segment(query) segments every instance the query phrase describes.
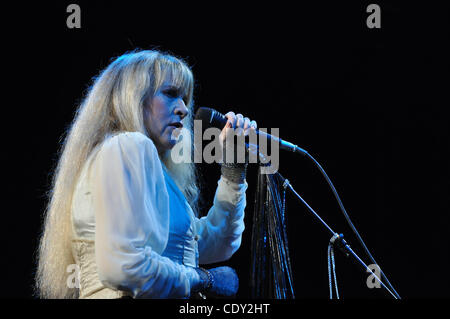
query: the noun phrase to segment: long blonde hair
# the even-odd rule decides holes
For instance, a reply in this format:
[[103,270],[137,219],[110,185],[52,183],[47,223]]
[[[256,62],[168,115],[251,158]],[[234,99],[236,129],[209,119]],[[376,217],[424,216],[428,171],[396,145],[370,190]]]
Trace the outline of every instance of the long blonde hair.
[[[47,207],[44,216],[43,230],[38,250],[38,260],[35,291],[37,296],[43,298],[78,298],[78,289],[67,287],[67,267],[75,263],[71,250],[72,230],[71,215],[72,197],[79,174],[91,151],[110,134],[126,131],[131,132],[140,132],[148,136],[144,119],[144,108],[167,78],[172,79],[173,85],[181,87],[185,94],[190,115],[183,119],[185,127],[192,130],[192,116],[194,79],[191,70],[183,60],[159,51],[149,50],[136,50],[125,54],[117,58],[95,78],[86,96],[77,110],[72,124],[68,130],[60,151],[60,156],[54,173]],[[198,195],[197,178],[194,163],[173,163],[170,156],[165,156],[162,160],[195,211]]]

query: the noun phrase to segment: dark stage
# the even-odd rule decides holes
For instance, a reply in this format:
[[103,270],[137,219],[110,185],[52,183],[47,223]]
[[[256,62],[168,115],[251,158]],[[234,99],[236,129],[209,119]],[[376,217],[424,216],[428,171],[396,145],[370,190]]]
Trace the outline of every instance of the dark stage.
[[[213,107],[224,113],[231,109],[257,120],[259,128],[279,128],[281,137],[302,147],[315,157],[330,176],[354,224],[402,299],[449,298],[450,277],[448,271],[450,256],[448,233],[450,224],[449,185],[449,92],[448,11],[443,7],[425,2],[420,4],[377,2],[381,9],[381,28],[368,28],[366,7],[372,2],[337,2],[293,5],[262,2],[253,6],[220,2],[200,6],[171,4],[155,5],[151,2],[77,2],[81,9],[81,28],[68,28],[66,24],[68,1],[51,1],[8,11],[16,17],[6,37],[9,59],[4,61],[13,72],[9,79],[16,104],[9,107],[21,123],[8,131],[9,144],[5,156],[8,189],[4,201],[13,203],[3,212],[7,217],[3,232],[7,249],[2,258],[3,280],[2,298],[31,298],[37,240],[61,137],[73,118],[75,109],[95,76],[115,57],[134,49],[160,49],[185,59],[192,68],[196,80],[195,105]],[[287,195],[287,225],[296,299],[328,299],[328,286],[326,250],[330,236],[323,228],[292,195]],[[351,246],[364,260],[368,260],[342,215],[330,189],[317,169],[309,161],[295,154],[283,152],[280,156],[280,172],[333,229],[343,234]],[[229,261],[220,264],[236,268],[240,279],[238,299],[250,298],[250,247],[257,168],[250,167],[248,174],[246,226],[241,247]],[[381,289],[369,289],[366,284],[368,275],[338,252],[336,264],[340,294],[343,299],[392,299]],[[217,164],[202,164],[204,202],[210,205],[220,171]]]

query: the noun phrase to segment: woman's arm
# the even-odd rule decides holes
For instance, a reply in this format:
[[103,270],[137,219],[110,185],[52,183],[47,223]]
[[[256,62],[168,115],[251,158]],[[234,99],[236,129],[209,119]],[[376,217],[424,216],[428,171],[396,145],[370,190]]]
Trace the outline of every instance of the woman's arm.
[[[238,163],[236,156],[236,148],[234,147],[229,150],[228,145],[234,144],[234,134],[241,130],[240,134],[248,135],[251,130],[255,130],[257,126],[256,122],[240,114],[235,115],[235,112],[229,112],[225,115],[227,122],[219,137],[219,141],[223,148],[223,162],[221,166],[222,175],[218,183],[213,205],[206,217],[197,220],[197,232],[199,236],[199,260],[200,264],[204,264],[218,262],[229,259],[240,246],[243,231],[245,227],[244,222],[244,211],[246,204],[245,192],[248,186],[245,180],[247,163]],[[227,156],[226,153],[231,151],[233,156]],[[229,157],[235,158],[228,162]]]
[[139,133],[122,133],[106,140],[93,161],[90,172],[93,185],[93,200],[95,204],[96,231],[95,238],[97,267],[100,280],[106,287],[127,291],[135,297],[166,298],[179,298],[189,296],[191,288],[199,282],[199,276],[193,268],[180,265],[161,255],[167,243],[169,227],[169,198],[165,187],[162,169],[155,146],[150,139]]
[[199,264],[205,264],[223,261],[229,259],[236,251],[240,247],[242,234],[245,228],[244,221],[244,211],[246,204],[246,199],[245,192],[248,186],[246,182],[239,183],[233,182],[222,175],[219,181],[214,200],[213,205],[206,216],[196,220],[196,228],[199,238],[198,242],[199,252]]

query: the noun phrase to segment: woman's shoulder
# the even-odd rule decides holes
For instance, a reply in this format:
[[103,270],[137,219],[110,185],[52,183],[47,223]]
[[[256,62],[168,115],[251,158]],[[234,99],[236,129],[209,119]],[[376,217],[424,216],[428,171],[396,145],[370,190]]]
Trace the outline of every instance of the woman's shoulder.
[[128,160],[133,162],[138,161],[142,158],[159,158],[156,147],[151,139],[142,133],[138,132],[118,132],[120,133],[109,134],[98,147],[97,151],[94,151],[92,155],[96,158],[101,158],[105,160],[110,161],[116,158],[128,159]]
[[118,133],[110,134],[107,136],[102,144],[102,148],[110,148],[119,147],[124,150],[126,150],[129,148],[140,147],[144,147],[149,148],[153,151],[156,151],[156,147],[151,139],[147,136],[140,132],[120,132]]

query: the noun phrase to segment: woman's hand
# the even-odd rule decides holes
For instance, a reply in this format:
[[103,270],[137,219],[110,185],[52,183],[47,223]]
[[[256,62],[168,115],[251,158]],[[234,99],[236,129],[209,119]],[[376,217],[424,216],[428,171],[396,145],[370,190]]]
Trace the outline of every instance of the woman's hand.
[[[257,124],[255,120],[251,120],[247,117],[245,117],[241,114],[236,114],[231,111],[225,114],[227,121],[225,126],[222,130],[219,136],[219,141],[223,151],[223,162],[226,163],[239,164],[243,164],[247,163],[248,159],[248,154],[244,147],[244,139],[242,139],[242,145],[234,143],[234,136],[240,136],[244,137],[249,135],[251,131],[255,132],[257,128]],[[232,155],[227,156],[227,153],[232,154]],[[251,147],[248,149],[253,152]],[[231,140],[231,144],[227,143]]]
[[240,113],[236,115],[233,111],[228,112],[224,115],[228,120],[219,137],[219,141],[223,147],[225,141],[232,136],[232,132],[233,133],[238,136],[242,135],[247,136],[251,130],[257,130],[257,124],[255,120],[251,120],[247,117],[245,117]]

